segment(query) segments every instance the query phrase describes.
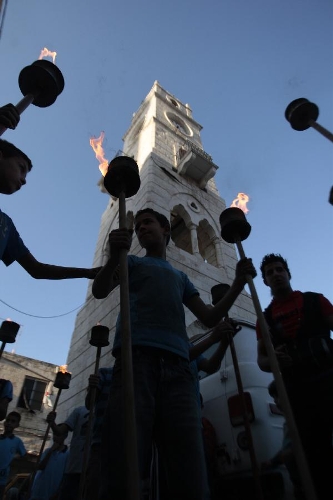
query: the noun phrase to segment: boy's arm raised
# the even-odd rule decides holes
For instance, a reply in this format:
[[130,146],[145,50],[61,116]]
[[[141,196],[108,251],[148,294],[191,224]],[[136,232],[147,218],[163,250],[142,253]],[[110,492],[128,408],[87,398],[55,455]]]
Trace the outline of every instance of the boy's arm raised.
[[213,307],[208,307],[197,294],[190,298],[185,304],[198,319],[209,328],[214,327],[219,321],[224,318],[243,289],[246,283],[246,276],[249,275],[255,277],[257,273],[252,263],[252,259],[245,258],[238,261],[236,268],[236,273],[235,278],[229,290],[219,302]]

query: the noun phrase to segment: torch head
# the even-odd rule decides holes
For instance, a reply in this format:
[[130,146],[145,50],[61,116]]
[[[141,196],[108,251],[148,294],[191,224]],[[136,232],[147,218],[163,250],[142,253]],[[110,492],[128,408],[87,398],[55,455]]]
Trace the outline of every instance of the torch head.
[[62,74],[58,67],[50,61],[43,59],[41,59],[22,69],[19,75],[19,86],[21,91],[24,96],[30,94],[34,96],[33,104],[39,107],[47,107],[53,104],[58,96],[63,91],[64,85],[64,79]]
[[6,343],[14,343],[16,339],[16,336],[20,327],[20,325],[19,324],[15,322],[10,320],[7,320],[2,322],[0,329],[0,341]]
[[287,107],[285,111],[285,117],[290,124],[293,129],[299,131],[303,131],[307,129],[311,126],[311,121],[316,121],[319,115],[319,110],[316,104],[312,103],[305,98],[298,98],[290,103]]
[[107,172],[104,178],[104,185],[106,189],[110,194],[112,196],[119,198],[120,193],[124,192],[126,198],[134,196],[138,191],[140,187],[140,179],[138,166],[136,162],[133,158],[126,156],[116,156],[109,164]]
[[220,215],[221,235],[224,240],[229,243],[234,243],[245,240],[249,235],[251,231],[251,225],[247,221],[244,212],[239,208],[235,207],[231,207],[224,210]]
[[105,347],[109,345],[109,328],[105,326],[101,325],[98,324],[93,327],[91,331],[91,337],[89,342],[92,346],[99,347]]
[[71,378],[71,373],[66,371],[66,365],[62,365],[56,375],[56,378],[54,382],[54,387],[60,389],[69,389],[69,386]]

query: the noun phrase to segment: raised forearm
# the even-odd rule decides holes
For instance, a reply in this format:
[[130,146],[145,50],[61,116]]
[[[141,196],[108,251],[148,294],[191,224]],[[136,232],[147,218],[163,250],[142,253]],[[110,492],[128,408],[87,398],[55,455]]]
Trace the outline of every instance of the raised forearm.
[[209,359],[205,359],[200,363],[199,368],[209,374],[215,373],[220,367],[221,365],[222,360],[225,354],[226,350],[228,346],[228,341],[224,339],[222,340],[221,340],[217,348],[213,354]]
[[100,268],[85,268],[67,267],[48,264],[37,261],[31,253],[27,253],[22,257],[18,259],[18,263],[35,279],[41,279],[58,280],[76,278],[83,278],[94,279]]
[[194,345],[190,347],[189,353],[190,361],[197,358],[198,356],[204,352],[209,348],[215,343],[217,342],[212,335],[211,333],[210,335],[206,335],[208,336],[202,340],[200,340]]
[[36,279],[62,280],[63,279],[88,278],[91,276],[91,270],[84,268],[64,267],[60,266],[45,264],[41,263],[31,276]]
[[101,268],[94,280],[92,288],[92,292],[95,298],[100,299],[107,297],[110,292],[119,284],[119,271],[118,267],[119,263],[119,255],[113,257],[111,256],[105,266]]
[[245,285],[242,281],[237,281],[235,280],[228,291],[220,301],[212,308],[208,311],[209,321],[208,327],[214,326],[226,316],[236,300],[242,291]]

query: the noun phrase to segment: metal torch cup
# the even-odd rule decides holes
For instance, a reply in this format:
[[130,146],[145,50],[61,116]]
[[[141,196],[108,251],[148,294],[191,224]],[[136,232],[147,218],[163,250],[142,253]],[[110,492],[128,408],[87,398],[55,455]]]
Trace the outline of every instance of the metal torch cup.
[[20,327],[20,325],[19,324],[15,322],[10,320],[7,320],[2,322],[0,329],[0,339],[1,343],[0,352],[0,359],[1,359],[4,349],[5,349],[6,343],[14,343],[16,339],[16,336]]

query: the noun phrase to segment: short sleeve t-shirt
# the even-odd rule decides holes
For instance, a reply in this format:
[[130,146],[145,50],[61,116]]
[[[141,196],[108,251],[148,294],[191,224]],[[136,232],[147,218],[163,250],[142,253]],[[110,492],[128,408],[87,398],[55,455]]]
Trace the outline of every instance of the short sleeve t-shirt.
[[8,266],[18,259],[29,253],[28,248],[24,244],[11,218],[6,214],[0,210],[0,259]]
[[[188,339],[186,330],[184,305],[193,295],[200,295],[186,274],[174,268],[169,262],[162,258],[146,257],[139,257],[129,254],[128,259],[130,308],[131,316],[131,327],[132,345],[148,346],[167,350],[188,359]],[[121,318],[119,314],[117,322],[113,354],[120,347],[121,339],[120,333],[121,325]]]
[[0,399],[2,399],[6,398],[10,401],[12,401],[13,397],[13,386],[11,382],[11,381],[4,379],[0,379]]
[[18,455],[23,456],[26,454],[26,450],[22,440],[18,437],[14,435],[8,436],[1,435],[0,438],[0,485],[6,485],[10,471],[10,465],[15,455],[20,454]]
[[73,433],[69,450],[69,456],[67,462],[66,473],[81,473],[83,458],[85,444],[89,418],[89,410],[87,410],[85,406],[80,406],[82,407],[75,408],[64,423],[66,424]]

